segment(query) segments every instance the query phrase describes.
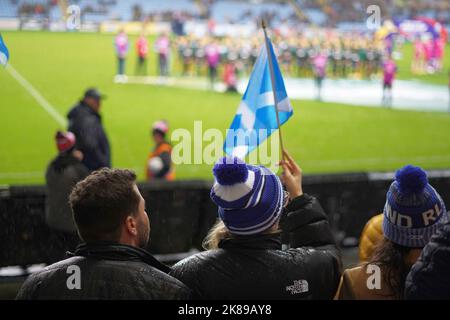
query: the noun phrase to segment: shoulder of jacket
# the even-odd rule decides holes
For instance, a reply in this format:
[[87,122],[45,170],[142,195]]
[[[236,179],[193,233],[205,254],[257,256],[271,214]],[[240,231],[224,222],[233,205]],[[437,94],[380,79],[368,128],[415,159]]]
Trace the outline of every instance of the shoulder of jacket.
[[33,273],[28,277],[24,284],[28,284],[41,281],[45,279],[61,272],[66,273],[69,266],[78,265],[83,258],[77,256],[75,257],[71,257],[67,259],[57,262],[51,265],[47,266],[43,269]]
[[283,251],[279,250],[278,252],[282,252],[285,256],[286,261],[304,271],[309,272],[312,274],[329,274],[332,269],[335,272],[340,272],[340,268],[339,255],[334,252],[331,247],[329,249],[324,247],[318,248],[307,247],[291,248]]
[[365,265],[362,265],[351,268],[345,269],[343,272],[343,276],[350,279],[355,279],[355,278],[366,274],[366,267]]
[[172,268],[172,272],[169,274],[178,274],[180,271],[192,268],[194,265],[196,268],[200,268],[204,265],[208,263],[213,259],[217,257],[219,253],[223,251],[223,249],[213,249],[197,253],[182,260],[176,263]]

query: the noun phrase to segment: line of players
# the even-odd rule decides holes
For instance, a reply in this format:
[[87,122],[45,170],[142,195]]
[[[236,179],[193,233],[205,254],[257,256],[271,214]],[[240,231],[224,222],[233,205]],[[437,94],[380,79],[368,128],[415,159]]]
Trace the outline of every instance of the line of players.
[[[354,36],[341,36],[322,39],[316,38],[311,39],[304,36],[285,38],[275,37],[274,41],[279,63],[285,75],[295,77],[306,77],[314,75],[313,59],[319,54],[326,55],[328,62],[328,69],[327,76],[342,78],[352,76],[360,78],[369,78],[380,71],[384,53],[383,44],[377,42],[371,37],[360,35]],[[205,68],[208,64],[208,51],[212,45],[218,48],[221,63],[225,64],[231,62],[235,65],[238,75],[248,75],[257,58],[261,45],[259,38],[244,39],[240,38],[198,38],[191,36],[187,37],[178,37],[175,41],[175,46],[183,75],[200,75],[204,73]]]

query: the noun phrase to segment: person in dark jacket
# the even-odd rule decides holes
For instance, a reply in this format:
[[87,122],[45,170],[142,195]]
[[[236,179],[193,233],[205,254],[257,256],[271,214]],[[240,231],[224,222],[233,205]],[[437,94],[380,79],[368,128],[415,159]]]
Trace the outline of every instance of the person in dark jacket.
[[[301,170],[291,157],[286,153],[287,161],[282,161],[283,173],[281,179],[287,190],[285,192],[279,178],[265,167],[246,164],[237,158],[229,157],[220,159],[212,169],[216,179],[211,191],[211,198],[219,206],[218,213],[221,221],[211,230],[204,244],[207,250],[180,261],[173,268],[171,275],[180,280],[194,291],[194,297],[204,299],[331,299],[338,285],[341,266],[340,256],[327,221],[327,217],[317,200],[311,196],[303,193],[301,185]],[[290,248],[282,250],[280,226],[289,239]]]
[[47,189],[46,206],[46,222],[52,228],[65,233],[76,235],[76,227],[74,222],[69,204],[69,194],[77,182],[82,180],[89,174],[89,170],[81,163],[83,155],[79,150],[75,149],[76,138],[74,134],[70,132],[65,133],[58,131],[55,136],[57,148],[59,152],[57,157],[51,161],[46,172],[46,185]]
[[83,160],[83,164],[91,171],[99,169],[103,167],[111,167],[110,152],[110,145],[107,136],[103,127],[101,117],[99,113],[102,98],[104,98],[97,89],[91,88],[85,92],[84,97],[76,106],[74,106],[68,114],[69,126],[68,130],[74,133],[77,139],[76,148],[82,152],[84,156]]
[[430,299],[441,300],[450,300],[450,222],[446,222],[442,227],[431,239],[429,243],[424,248],[421,255],[416,263],[412,267],[410,272],[407,277],[405,287],[405,298],[413,300],[426,300]]
[[49,266],[33,274],[25,281],[16,298],[21,299],[189,299],[192,292],[178,280],[168,275],[170,268],[159,262],[144,249],[149,241],[150,225],[145,208],[145,202],[136,185],[136,176],[132,171],[126,170],[104,168],[94,172],[76,185],[70,196],[70,203],[79,234],[84,243],[78,247],[72,257]]

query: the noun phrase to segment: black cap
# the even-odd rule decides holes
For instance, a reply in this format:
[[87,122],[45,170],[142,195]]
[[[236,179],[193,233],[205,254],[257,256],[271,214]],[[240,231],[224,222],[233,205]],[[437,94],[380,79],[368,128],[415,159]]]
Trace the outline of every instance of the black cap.
[[106,96],[102,94],[95,88],[90,88],[85,91],[84,98],[90,97],[93,98],[98,99],[102,99],[106,98]]

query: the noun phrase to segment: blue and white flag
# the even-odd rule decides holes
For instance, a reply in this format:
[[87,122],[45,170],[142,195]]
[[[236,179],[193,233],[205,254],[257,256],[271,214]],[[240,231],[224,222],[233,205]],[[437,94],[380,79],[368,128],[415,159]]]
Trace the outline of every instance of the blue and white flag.
[[5,66],[9,58],[9,52],[7,48],[5,43],[4,42],[2,37],[0,33],[0,64]]
[[284,82],[280,71],[272,45],[269,39],[267,39],[271,54],[274,75],[275,89],[273,91],[266,45],[262,48],[255,64],[246,90],[244,94],[235,116],[228,131],[224,146],[224,152],[230,155],[243,158],[265,140],[269,136],[278,129],[274,97],[274,91],[278,102],[278,110],[280,125],[286,122],[293,114],[293,110],[285,90]]

